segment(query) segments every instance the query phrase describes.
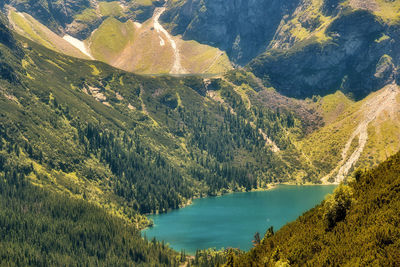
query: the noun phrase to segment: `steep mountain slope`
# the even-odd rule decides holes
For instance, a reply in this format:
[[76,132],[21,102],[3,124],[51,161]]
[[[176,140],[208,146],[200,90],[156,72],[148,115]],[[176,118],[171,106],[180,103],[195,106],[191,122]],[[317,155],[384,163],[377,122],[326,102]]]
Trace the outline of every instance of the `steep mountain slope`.
[[374,166],[382,162],[395,153],[400,149],[400,137],[398,133],[400,125],[400,106],[399,87],[395,84],[391,84],[372,94],[363,100],[358,102],[354,102],[350,100],[340,92],[328,96],[317,101],[315,104],[325,115],[326,125],[308,136],[299,142],[298,147],[311,161],[315,167],[321,171],[321,176],[324,182],[330,180],[338,183],[343,181],[347,175],[359,168],[368,168]]
[[72,199],[68,196],[61,193],[52,193],[27,183],[23,171],[5,163],[2,167],[0,185],[0,263],[4,265],[21,266],[77,265],[130,266],[178,266],[179,262],[178,254],[164,244],[154,241],[150,243],[141,237],[140,233],[133,224],[128,224],[124,221],[108,214],[102,209],[83,200]]
[[241,64],[245,64],[260,53],[264,52],[275,33],[283,17],[290,14],[297,6],[300,0],[260,1],[262,0],[250,1],[246,1],[200,0],[180,0],[176,1],[171,1],[167,11],[161,18],[166,24],[173,34],[181,34],[184,39],[190,39],[194,40],[217,47],[227,52],[230,58],[235,62]]
[[42,0],[38,1],[34,0],[6,0],[4,4],[14,6],[18,11],[27,13],[49,28],[52,31],[59,35],[63,35],[68,34],[80,39],[87,39],[91,33],[102,21],[108,17],[113,16],[123,19],[133,19],[141,22],[146,20],[152,16],[155,5],[164,1],[148,0],[116,1],[80,0],[70,0],[62,1]]
[[[254,106],[264,108],[266,99],[269,108],[277,109],[273,105],[285,106],[282,101],[289,101],[290,111],[297,103],[275,94],[271,95],[264,85],[271,86],[285,94],[300,97],[311,96],[315,94],[326,95],[339,89],[343,92],[361,98],[392,83],[397,78],[396,14],[382,11],[397,7],[393,4],[378,2],[374,5],[363,5],[356,1],[318,1],[304,0],[298,3],[271,3],[270,10],[281,9],[289,12],[285,5],[296,5],[290,17],[284,15],[265,54],[252,61],[248,68],[263,79],[264,86],[255,81],[248,87],[241,87],[249,78],[231,83],[243,75],[241,71],[231,72],[238,77],[227,74],[218,84],[217,88],[228,88],[241,98],[242,103],[249,112],[243,117],[252,117],[253,123],[260,119],[250,110]],[[164,15],[164,7],[154,7],[154,16],[141,24],[129,19],[124,22],[120,17],[129,18],[124,6],[116,2],[99,2],[97,7],[103,19],[99,27],[84,43],[77,43],[87,48],[80,51],[69,45],[77,40],[57,38],[31,17],[11,11],[10,16],[20,33],[54,50],[85,58],[89,53],[95,58],[122,69],[143,73],[219,73],[231,68],[226,55],[220,50],[191,41],[184,41],[178,36],[172,36],[160,25],[159,18],[167,19],[172,13],[177,24],[187,22],[198,5],[204,7],[199,14],[212,18],[225,10],[218,23],[210,19],[215,27],[234,14],[256,9],[257,3],[234,3],[226,11],[220,2],[175,1],[169,3]],[[373,113],[378,110],[357,103],[337,117],[324,120],[326,126],[314,133],[310,133],[321,125],[317,112],[314,118],[307,112],[300,114],[306,136],[290,131],[275,137],[271,130],[259,132],[281,158],[289,157],[290,166],[295,156],[288,156],[289,147],[293,145],[294,155],[300,153],[314,173],[299,171],[294,175],[299,182],[315,180],[315,174],[326,181],[339,173],[340,181],[355,168],[368,167],[382,161],[398,150],[398,137],[395,132],[398,124],[396,112],[392,112],[390,117],[383,111],[377,117],[368,115],[368,109]],[[228,95],[221,95],[220,91],[209,90],[207,97],[234,110],[238,103],[226,104]],[[261,88],[262,92],[252,93],[252,88]],[[320,140],[325,140],[324,145],[315,146]],[[89,94],[97,94],[97,88],[93,93],[88,89]],[[251,21],[259,21],[256,15]],[[195,29],[195,22],[189,27]],[[311,127],[307,126],[310,122],[315,124]],[[334,137],[329,137],[333,129]],[[188,17],[183,19],[182,12]],[[319,114],[325,114],[323,108]],[[311,111],[316,106],[312,104]],[[276,27],[269,25],[269,29]]]
[[129,20],[125,23],[121,22],[114,18],[109,18],[103,22],[87,41],[88,47],[92,54],[95,58],[119,68],[129,71],[133,71],[137,73],[146,73],[150,74],[163,73],[181,74],[192,73],[198,74],[205,73],[222,73],[232,68],[231,65],[225,53],[218,49],[208,46],[200,44],[194,41],[183,41],[180,37],[172,36],[159,24],[159,18],[164,8],[156,9],[153,17],[141,24]]
[[[159,18],[165,9],[161,7],[154,9],[153,16],[141,24],[136,20],[132,20],[129,16],[128,8],[119,3],[115,2],[98,2],[97,13],[101,14],[101,20],[93,30],[86,40],[81,41],[71,35],[80,36],[67,28],[63,30],[69,34],[60,37],[27,13],[17,12],[13,7],[9,7],[9,18],[18,33],[55,51],[80,58],[93,59],[99,60],[121,69],[137,73],[156,74],[164,73],[179,74],[195,73],[220,74],[232,68],[226,53],[218,49],[192,41],[184,41],[178,36],[171,36],[159,23]],[[85,17],[90,15],[80,14],[77,18]],[[89,20],[84,23],[92,24]]]
[[[276,126],[272,125],[264,126],[269,128],[259,132],[276,153],[292,166],[299,164],[291,178],[300,183],[307,181],[317,181],[318,177],[326,181],[334,177],[342,167],[342,174],[350,174],[352,170],[358,167],[368,167],[381,162],[398,150],[399,139],[395,129],[398,122],[396,113],[392,116],[380,115],[379,124],[375,118],[373,124],[368,123],[364,129],[368,129],[367,139],[363,141],[356,132],[353,137],[351,127],[357,127],[362,120],[362,115],[365,111],[360,105],[356,105],[337,117],[325,120],[326,126],[314,133],[309,134],[321,125],[321,118],[318,118],[318,112],[313,118],[307,110],[313,110],[315,105],[311,105],[311,109],[277,94],[271,94],[270,90],[266,90],[255,78],[244,76],[242,71],[227,73],[225,80],[212,84],[217,84],[217,88],[225,87],[241,97],[241,103],[248,111],[242,114],[247,120],[250,116],[256,125],[260,121],[259,115],[248,115],[253,113],[252,107],[262,108],[284,109],[288,105],[290,110],[295,110],[302,122],[303,130],[309,135],[303,136],[293,131],[278,133],[270,131]],[[131,46],[135,36],[129,37],[131,32],[138,34],[142,28],[147,28],[146,33],[154,25],[153,21],[146,22],[140,26],[130,21],[123,23],[113,18],[108,18],[95,34],[91,37],[93,50],[103,51],[97,57],[113,58],[117,65],[133,61],[126,52],[125,57],[121,58],[118,53],[113,54],[112,50],[119,51]],[[167,72],[172,68],[173,64],[171,57],[160,64],[154,65],[163,58],[157,58],[158,61],[149,59],[151,65],[143,67],[142,71],[153,69],[157,72]],[[225,105],[226,108],[235,110],[238,104],[234,102],[230,105],[226,103],[231,93],[222,95],[220,90],[208,90],[208,97]],[[109,101],[104,100],[98,86],[90,85],[92,89],[85,87],[88,94],[97,95],[97,99],[109,104]],[[101,46],[102,42],[95,39],[108,39],[104,36],[113,36],[114,40],[110,46]],[[152,37],[157,46],[160,46],[159,32],[153,30]],[[359,153],[354,154],[355,158],[348,160],[353,154],[357,141],[363,143],[359,148]],[[298,156],[303,157],[309,166],[305,166],[298,161],[292,161]],[[185,58],[181,58],[183,67],[188,68]],[[24,66],[29,67],[29,60],[24,60]],[[203,81],[195,86],[207,86]],[[169,69],[164,69],[169,59]],[[313,175],[306,169],[313,169]],[[324,114],[324,106],[319,113]],[[261,90],[261,92],[255,92],[251,89]],[[334,139],[330,134],[335,131]],[[164,41],[166,48],[166,37]],[[187,57],[193,59],[192,55]],[[182,44],[177,40],[178,45]],[[286,177],[280,180],[285,181]],[[347,163],[346,167],[342,166]]]
[[20,34],[28,36],[30,39],[48,48],[58,52],[63,53],[67,55],[76,57],[80,58],[89,59],[89,57],[83,53],[77,48],[70,44],[69,42],[55,34],[42,24],[41,24],[27,13],[14,12],[16,11],[10,9],[9,13],[10,21],[12,21],[13,27]]
[[325,95],[340,90],[346,93],[352,93],[356,98],[360,99],[397,79],[397,69],[399,54],[399,49],[395,44],[398,40],[398,26],[393,19],[389,21],[377,15],[381,12],[355,8],[346,1],[335,1],[328,5],[329,1],[318,1],[304,0],[288,22],[282,24],[268,50],[250,63],[250,69],[258,76],[284,94],[297,97],[309,97],[313,95]]
[[355,173],[355,181],[348,186],[341,186],[321,204],[304,214],[294,222],[287,225],[274,234],[270,229],[258,245],[247,253],[238,257],[232,255],[228,260],[227,266],[302,266],[306,265],[321,266],[394,266],[399,262],[400,238],[399,224],[400,198],[399,190],[400,182],[400,154],[398,153],[376,168],[369,171]]
[[[28,111],[32,116],[38,109],[39,101],[28,99],[25,90],[31,90],[24,86],[25,82],[18,66],[20,62],[26,55],[8,29],[4,16],[0,13],[0,100],[1,104],[0,145],[0,265],[22,265],[26,266],[51,265],[76,265],[80,264],[99,265],[172,266],[178,265],[177,254],[162,244],[155,242],[150,243],[142,239],[136,225],[111,215],[96,205],[90,204],[85,200],[71,198],[69,191],[65,193],[58,191],[51,193],[48,187],[40,188],[31,184],[31,178],[35,176],[47,180],[44,169],[37,171],[38,166],[44,166],[48,158],[40,160],[42,165],[37,164],[33,160],[27,161],[26,153],[48,155],[37,150],[33,138],[21,140],[19,133],[32,132],[34,128],[47,123],[42,121],[35,125],[27,123]],[[53,185],[62,179],[62,172],[57,172],[57,179],[52,181]],[[37,132],[36,139],[45,131],[52,127],[47,127]],[[13,122],[22,121],[18,128]],[[61,145],[65,140],[61,140],[56,145]],[[26,111],[22,110],[22,105],[26,105]],[[21,141],[25,143],[25,148],[21,147]],[[77,191],[84,188],[74,187]],[[29,125],[29,129],[22,126]],[[42,118],[47,116],[42,113]],[[54,133],[58,132],[53,127]],[[74,174],[69,177],[74,179]]]
[[[98,51],[92,51],[103,61],[129,71],[135,70],[144,73],[208,73],[216,73],[229,69],[230,65],[223,51],[227,52],[231,60],[243,65],[250,61],[249,69],[262,79],[267,86],[272,86],[282,93],[296,97],[309,97],[313,95],[325,95],[339,90],[353,94],[358,100],[383,87],[397,77],[399,50],[397,45],[399,13],[397,1],[369,0],[370,1],[316,0],[257,1],[231,1],[229,5],[222,1],[181,0],[167,2],[165,12],[158,12],[165,1],[114,1],[110,2],[94,1],[67,2],[63,4],[44,1],[36,4],[30,1],[14,1],[8,2],[20,11],[25,11],[59,34],[68,34],[81,40],[87,39],[94,42],[90,36],[100,25],[116,34],[115,42],[126,29],[128,24],[147,21],[147,27],[132,32],[123,38],[131,41],[130,46],[124,41],[115,48],[110,35],[104,33],[96,38]],[[201,43],[217,47],[222,51],[193,42],[183,42],[179,36],[172,37],[167,31],[160,31],[161,25],[155,22],[160,18],[164,25],[174,35],[182,35],[183,40],[195,40]],[[113,23],[111,30],[109,18],[116,18],[120,23]]]
[[[134,223],[139,229],[149,224],[143,214],[162,212],[186,205],[192,198],[267,187],[269,183],[297,181],[304,182],[317,181],[316,170],[302,156],[290,139],[302,135],[307,130],[318,127],[319,120],[304,102],[288,99],[266,89],[250,74],[243,72],[231,72],[219,79],[156,77],[144,77],[121,71],[99,62],[82,60],[56,53],[22,37],[17,42],[2,24],[5,33],[0,44],[1,58],[0,105],[3,160],[26,171],[25,176],[33,184],[58,193],[65,193],[72,198],[85,200],[103,208],[109,213]],[[294,116],[293,109],[303,110],[300,116]],[[275,108],[269,108],[268,101],[274,102]]]
[[399,54],[399,49],[396,44],[399,40],[399,10],[398,1],[371,0],[367,1],[322,0],[278,1],[228,1],[216,1],[182,0],[171,3],[165,13],[161,18],[172,33],[182,34],[185,39],[191,39],[218,47],[226,51],[231,59],[242,65],[250,61],[247,69],[263,80],[265,86],[271,86],[285,95],[303,98],[315,95],[326,95],[341,90],[346,93],[350,93],[359,100],[390,83],[398,77],[397,70]]

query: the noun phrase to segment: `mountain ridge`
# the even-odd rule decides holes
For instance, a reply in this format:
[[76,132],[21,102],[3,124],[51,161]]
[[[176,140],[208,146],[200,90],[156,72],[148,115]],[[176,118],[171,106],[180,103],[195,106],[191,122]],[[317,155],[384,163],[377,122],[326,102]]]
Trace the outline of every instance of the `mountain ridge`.
[[[10,7],[8,12],[10,21],[18,33],[51,49],[72,56],[88,59],[94,59],[102,61],[119,68],[128,71],[147,74],[173,73],[178,74],[194,73],[219,74],[231,69],[231,65],[226,55],[223,51],[191,41],[184,41],[177,37],[171,37],[153,17],[141,24],[128,18],[124,23],[114,16],[107,17],[92,33],[88,39],[81,41],[67,35],[60,37],[29,15],[25,13],[18,12]],[[181,65],[178,69],[174,68],[177,62]],[[155,30],[155,24],[159,25]]]

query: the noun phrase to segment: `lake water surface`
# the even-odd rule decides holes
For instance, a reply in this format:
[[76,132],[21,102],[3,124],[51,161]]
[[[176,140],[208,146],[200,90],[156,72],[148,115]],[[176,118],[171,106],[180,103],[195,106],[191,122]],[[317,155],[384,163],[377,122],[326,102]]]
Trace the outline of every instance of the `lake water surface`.
[[246,251],[252,246],[252,242],[255,232],[259,232],[262,238],[267,228],[273,226],[275,231],[287,223],[294,220],[304,212],[312,208],[323,200],[325,196],[334,191],[335,185],[319,186],[299,186],[281,185],[271,190],[263,191],[231,194],[219,197],[212,197],[194,200],[192,205],[185,208],[173,211],[165,214],[148,216],[154,221],[154,227],[144,230],[143,234],[149,239],[156,237],[159,241],[163,240],[176,250],[184,250],[192,255],[198,249],[236,247]]

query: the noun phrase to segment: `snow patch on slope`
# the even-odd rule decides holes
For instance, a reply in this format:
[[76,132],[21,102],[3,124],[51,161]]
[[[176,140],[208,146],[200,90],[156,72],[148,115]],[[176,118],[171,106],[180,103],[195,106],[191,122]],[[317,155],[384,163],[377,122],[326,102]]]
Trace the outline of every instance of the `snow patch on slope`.
[[81,41],[69,35],[66,35],[62,38],[72,45],[78,49],[84,54],[88,56],[89,58],[94,59],[88,50],[86,46],[83,41]]
[[[156,8],[155,10],[153,19],[154,23],[154,28],[159,34],[162,33],[164,34],[171,46],[174,51],[174,64],[170,72],[172,74],[183,74],[188,72],[182,67],[181,62],[181,57],[180,52],[175,41],[171,35],[165,29],[159,22],[159,19],[166,9],[167,8],[163,7],[161,8]],[[164,44],[165,44],[164,40],[162,38],[160,34],[160,37],[162,40]],[[161,40],[159,45],[163,46]]]

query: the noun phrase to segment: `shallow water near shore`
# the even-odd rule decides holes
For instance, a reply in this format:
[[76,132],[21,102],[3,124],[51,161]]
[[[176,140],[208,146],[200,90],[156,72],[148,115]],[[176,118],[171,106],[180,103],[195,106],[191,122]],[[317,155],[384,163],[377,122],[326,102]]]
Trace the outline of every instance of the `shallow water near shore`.
[[262,191],[230,194],[219,197],[211,197],[194,200],[190,206],[164,214],[148,216],[154,221],[154,227],[144,230],[143,234],[149,239],[156,237],[159,241],[163,240],[176,250],[184,250],[190,254],[194,254],[197,249],[234,247],[246,250],[251,248],[254,235],[258,231],[262,238],[269,226],[273,226],[275,231],[287,223],[294,220],[303,213],[321,202],[327,194],[332,193],[336,185],[312,186],[302,186],[280,185],[270,190]]

